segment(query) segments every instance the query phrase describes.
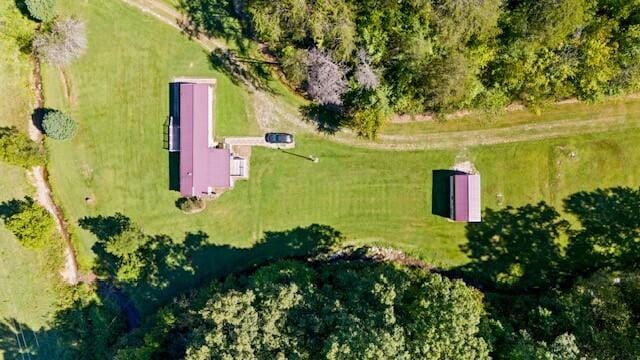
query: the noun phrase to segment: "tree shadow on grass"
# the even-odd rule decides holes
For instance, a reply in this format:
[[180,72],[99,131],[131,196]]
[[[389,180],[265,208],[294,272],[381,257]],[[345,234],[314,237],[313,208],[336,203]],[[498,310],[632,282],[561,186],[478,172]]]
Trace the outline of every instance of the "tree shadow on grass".
[[575,229],[570,232],[570,242],[567,248],[567,256],[575,272],[590,273],[601,267],[620,268],[637,268],[640,254],[640,189],[633,189],[625,187],[615,187],[606,189],[600,189],[575,193],[564,199],[564,207],[565,211],[575,216],[581,225],[581,229]]
[[143,314],[148,312],[177,294],[184,292],[212,278],[223,277],[232,273],[249,269],[264,263],[284,258],[306,256],[324,251],[343,240],[342,234],[329,226],[314,224],[285,231],[265,232],[263,238],[250,248],[238,248],[227,245],[210,244],[208,235],[203,232],[186,232],[184,239],[176,241],[165,235],[147,235],[126,216],[118,213],[112,216],[100,216],[80,219],[80,226],[96,235],[98,239],[93,249],[97,256],[94,272],[102,279],[115,279],[117,284],[133,301]]
[[274,65],[274,63],[258,59],[254,59],[237,55],[233,50],[216,49],[209,54],[210,63],[213,69],[222,73],[228,76],[235,85],[245,85],[249,87],[272,93],[276,93],[268,83],[272,78],[270,66]]
[[554,208],[543,202],[533,205],[527,205],[517,208],[509,207],[499,210],[486,209],[481,223],[469,223],[466,227],[466,236],[469,242],[461,247],[471,260],[468,264],[450,271],[451,275],[462,276],[467,282],[483,289],[491,291],[514,292],[546,290],[557,285],[562,275],[563,263],[562,251],[557,239],[568,230],[569,225]]
[[570,286],[577,278],[589,276],[600,269],[617,270],[637,269],[640,262],[640,189],[617,187],[571,194],[564,201],[565,213],[575,216],[581,228],[574,228],[552,207],[544,202],[522,206],[517,208],[509,207],[499,210],[485,209],[482,223],[467,224],[466,231],[468,242],[461,249],[470,257],[469,264],[444,272],[451,276],[463,278],[469,283],[488,291],[507,293],[532,293]]
[[191,37],[197,37],[200,33],[208,37],[221,38],[238,46],[241,50],[245,50],[248,41],[244,31],[244,24],[233,5],[234,1],[220,0],[180,0],[177,7],[179,11],[186,15],[187,19],[177,22],[185,34]]
[[15,5],[22,15],[34,21],[40,21],[32,17],[28,10],[25,0],[15,0]]
[[319,105],[321,104],[310,103],[312,104],[305,105],[301,107],[301,112],[306,120],[316,125],[317,131],[327,134],[334,134],[340,130],[346,123],[346,117],[342,110],[338,106]]
[[27,206],[33,203],[33,199],[26,196],[24,200],[18,199],[13,199],[5,201],[0,204],[0,219],[4,220],[8,218],[19,213]]
[[96,291],[90,290],[85,284],[73,289],[76,293],[68,306],[55,313],[49,325],[45,328],[35,329],[13,318],[0,319],[0,350],[6,359],[44,358],[59,359],[67,358],[90,359],[113,358],[111,350],[123,335],[140,324],[145,315],[153,312],[167,301],[180,294],[188,294],[193,289],[216,278],[221,278],[237,272],[248,271],[268,262],[286,258],[304,257],[325,251],[343,240],[342,234],[329,226],[315,224],[284,231],[269,231],[251,248],[237,248],[227,245],[217,245],[209,243],[208,235],[202,232],[188,232],[180,243],[164,235],[147,235],[127,217],[121,214],[110,216],[99,216],[80,219],[81,226],[94,234],[98,239],[93,248],[97,255],[95,271],[100,278]]
[[7,359],[109,359],[112,355],[109,350],[126,330],[126,323],[116,303],[107,298],[100,299],[87,297],[83,299],[75,298],[70,305],[56,312],[46,327],[34,328],[13,318],[6,318],[0,319],[0,353]]
[[41,133],[45,133],[42,125],[44,117],[49,113],[55,111],[54,109],[48,108],[38,108],[33,111],[31,117],[33,126],[34,125]]

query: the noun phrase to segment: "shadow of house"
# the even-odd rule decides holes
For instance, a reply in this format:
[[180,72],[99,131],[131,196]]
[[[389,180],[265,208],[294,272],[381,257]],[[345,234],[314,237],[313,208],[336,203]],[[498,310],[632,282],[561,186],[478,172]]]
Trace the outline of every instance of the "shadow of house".
[[169,180],[168,178],[169,184],[169,190],[176,191],[180,191],[180,154],[177,152],[168,152],[168,160]]
[[263,238],[250,248],[238,248],[227,245],[210,244],[208,234],[201,232],[187,232],[183,241],[176,241],[165,235],[146,235],[127,217],[121,214],[110,216],[100,216],[80,219],[80,226],[96,235],[98,239],[92,250],[98,255],[94,271],[101,279],[114,279],[116,285],[128,295],[142,314],[148,313],[167,300],[213,278],[221,278],[233,273],[246,270],[277,259],[303,257],[325,251],[343,240],[342,234],[329,226],[314,224],[285,231],[265,232]]
[[431,200],[432,208],[431,210],[432,214],[446,218],[451,218],[451,210],[450,206],[451,196],[450,180],[451,176],[464,174],[463,172],[455,170],[446,170],[440,169],[432,171],[432,196]]
[[[179,130],[180,126],[179,122],[180,114],[180,100],[179,83],[173,82],[169,84],[169,115],[164,124],[162,129],[164,150],[168,150],[168,160],[167,164],[168,168],[168,178],[169,190],[178,191],[180,190],[180,152],[175,149],[179,149]],[[178,144],[170,143],[170,137],[171,135],[176,136],[177,134],[178,139],[173,139],[174,142],[178,140]],[[173,126],[177,127],[177,132],[169,126],[171,121],[175,122]],[[171,131],[175,132],[170,135]]]

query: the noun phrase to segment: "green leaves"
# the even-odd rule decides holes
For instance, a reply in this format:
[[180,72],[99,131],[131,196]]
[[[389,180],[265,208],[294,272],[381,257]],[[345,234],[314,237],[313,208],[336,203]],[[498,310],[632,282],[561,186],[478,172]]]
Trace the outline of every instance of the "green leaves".
[[14,234],[20,243],[25,247],[33,249],[38,249],[50,244],[55,232],[55,224],[53,219],[49,213],[42,207],[34,202],[32,198],[27,197],[23,200],[14,200],[0,204],[0,217],[3,219],[5,227]]
[[[281,261],[258,269],[252,274],[230,278],[223,283],[201,289],[192,302],[179,301],[170,307],[174,310],[171,324],[164,321],[166,314],[156,317],[156,322],[150,331],[154,338],[145,336],[145,344],[141,348],[121,350],[121,354],[130,353],[159,354],[157,344],[176,350],[183,346],[187,359],[392,359],[482,359],[488,357],[488,346],[480,336],[478,325],[483,312],[481,295],[461,282],[449,280],[438,275],[385,263],[336,261],[310,263],[294,261]],[[187,332],[176,339],[168,335],[176,333],[180,329]]]
[[44,164],[46,162],[46,158],[43,149],[35,142],[31,140],[24,134],[20,132],[14,127],[9,128],[5,127],[0,127],[0,160],[7,162],[7,163],[28,168],[35,166]]
[[77,124],[67,113],[55,110],[46,113],[43,119],[42,126],[45,134],[49,137],[56,140],[65,140],[71,138],[75,133],[77,129]]
[[55,7],[55,0],[24,0],[24,2],[30,15],[37,20],[43,22],[47,22],[51,20],[56,16]]
[[[337,63],[348,67],[347,80],[362,79],[364,73],[355,47],[365,49],[370,58],[369,68],[380,69],[379,84],[388,89],[389,110],[402,113],[448,112],[479,107],[496,111],[514,101],[520,101],[536,112],[546,103],[576,97],[585,100],[596,100],[604,96],[640,90],[640,43],[636,27],[640,25],[636,0],[533,0],[501,2],[497,0],[473,1],[451,0],[413,0],[405,1],[349,0],[293,1],[275,2],[263,0],[253,0],[248,3],[250,18],[259,38],[267,43],[279,56],[285,73],[294,86],[303,87],[307,80],[302,69],[306,66],[302,54],[312,48],[322,49]],[[383,124],[381,111],[368,105],[366,99],[355,99],[366,103],[353,102],[344,110],[352,115],[346,125],[352,125],[362,136],[373,138]]]

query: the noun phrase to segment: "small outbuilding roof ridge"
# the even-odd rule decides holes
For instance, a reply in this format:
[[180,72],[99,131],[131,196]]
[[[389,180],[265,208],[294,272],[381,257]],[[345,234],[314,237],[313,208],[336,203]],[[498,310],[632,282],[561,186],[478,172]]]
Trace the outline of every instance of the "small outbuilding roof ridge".
[[450,176],[450,214],[452,219],[456,221],[481,222],[481,183],[479,174],[471,174],[461,173]]

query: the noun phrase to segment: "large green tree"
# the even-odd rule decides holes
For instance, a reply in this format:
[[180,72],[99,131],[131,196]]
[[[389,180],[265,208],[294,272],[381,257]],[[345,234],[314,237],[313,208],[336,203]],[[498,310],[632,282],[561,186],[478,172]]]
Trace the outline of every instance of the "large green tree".
[[479,324],[483,311],[481,295],[460,281],[451,281],[439,275],[383,263],[345,262],[311,264],[297,261],[285,261],[261,268],[251,275],[229,279],[223,283],[203,288],[191,303],[174,305],[190,307],[192,311],[174,310],[172,317],[163,312],[150,327],[140,332],[147,334],[138,345],[123,348],[118,355],[125,358],[139,354],[154,354],[158,356],[181,356],[177,353],[168,354],[166,350],[179,351],[181,345],[187,359],[280,359],[289,358],[312,359],[380,359],[384,358],[407,359],[419,358],[424,359],[482,359],[488,356],[488,346],[479,335]]

